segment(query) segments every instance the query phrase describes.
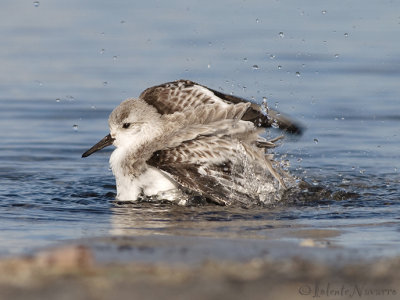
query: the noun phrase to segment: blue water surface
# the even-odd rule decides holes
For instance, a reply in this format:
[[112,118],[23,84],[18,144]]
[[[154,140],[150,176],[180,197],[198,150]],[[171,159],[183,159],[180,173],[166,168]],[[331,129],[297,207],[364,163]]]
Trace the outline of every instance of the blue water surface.
[[[378,256],[399,255],[400,169],[400,58],[400,4],[395,1],[366,2],[361,0],[340,4],[330,1],[194,1],[55,1],[30,2],[5,0],[1,4],[0,31],[3,40],[0,54],[0,255],[25,253],[65,240],[97,236],[161,234],[293,240],[297,244],[305,237],[317,239],[313,234],[299,237],[296,232],[316,229],[335,233],[321,238],[320,243],[341,247],[346,251],[367,250]],[[181,78],[190,79],[226,93],[232,93],[259,103],[266,97],[269,105],[298,119],[307,130],[301,137],[288,136],[282,146],[276,150],[280,159],[289,160],[291,172],[317,187],[351,196],[332,198],[329,193],[268,208],[180,207],[163,204],[116,205],[113,201],[115,194],[114,179],[108,166],[110,148],[83,160],[81,154],[106,134],[108,113],[125,98],[138,96],[146,87]]]

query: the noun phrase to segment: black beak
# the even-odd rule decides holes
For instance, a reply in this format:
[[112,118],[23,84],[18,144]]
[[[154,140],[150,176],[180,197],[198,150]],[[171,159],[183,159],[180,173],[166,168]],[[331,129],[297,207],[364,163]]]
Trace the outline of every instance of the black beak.
[[106,136],[92,147],[84,153],[83,152],[82,157],[86,157],[94,153],[95,152],[100,150],[112,144],[114,140],[114,137],[113,139],[109,133],[107,136]]

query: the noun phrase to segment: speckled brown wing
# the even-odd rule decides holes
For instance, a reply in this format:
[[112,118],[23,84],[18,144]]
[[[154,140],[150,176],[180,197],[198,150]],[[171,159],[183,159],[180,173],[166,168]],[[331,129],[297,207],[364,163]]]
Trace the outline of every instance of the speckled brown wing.
[[275,124],[282,129],[292,133],[301,134],[302,128],[288,117],[271,109],[268,110],[268,115],[263,113],[259,105],[250,102],[242,98],[236,96],[228,95],[193,82],[189,80],[177,80],[179,81],[170,82],[146,89],[140,96],[141,99],[154,106],[161,115],[170,114],[196,108],[205,105],[214,105],[222,109],[230,104],[247,103],[251,103],[247,110],[242,116],[242,120],[253,122],[257,127],[270,127]]
[[212,176],[206,176],[200,173],[198,166],[191,164],[167,164],[160,167],[164,171],[181,186],[183,190],[186,190],[189,195],[205,197],[209,201],[221,205],[230,205],[234,203],[240,203],[244,205],[248,205],[254,203],[255,199],[253,199],[246,194],[230,188],[226,185],[222,184],[221,180],[230,181],[229,171],[222,171],[227,169],[227,164],[207,166],[205,169],[206,172],[211,172],[218,175],[219,178]]
[[166,83],[146,89],[139,97],[149,104],[154,106],[160,114],[171,114],[175,112],[181,112],[188,109],[193,109],[205,105],[210,105],[225,106],[232,103],[227,102],[218,97],[209,89],[194,82],[187,80],[180,80]]
[[246,193],[245,179],[241,178],[242,173],[235,164],[235,160],[238,156],[237,143],[227,139],[210,136],[204,136],[197,139],[183,142],[179,147],[160,150],[154,153],[152,157],[146,163],[164,171],[185,190],[195,195],[200,195],[220,205],[228,205],[235,202],[245,204],[254,203],[255,199],[250,195]]

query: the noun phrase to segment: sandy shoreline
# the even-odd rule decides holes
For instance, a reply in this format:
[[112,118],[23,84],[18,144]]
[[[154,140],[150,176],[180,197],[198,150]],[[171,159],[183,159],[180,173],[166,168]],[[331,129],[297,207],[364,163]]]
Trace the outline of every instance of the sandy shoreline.
[[263,240],[236,240],[196,237],[172,236],[149,236],[121,237],[107,237],[76,241],[59,247],[40,251],[32,255],[4,259],[0,260],[0,299],[199,299],[311,299],[315,298],[344,299],[364,298],[369,299],[400,299],[400,258],[362,258],[346,249],[321,247],[306,239],[303,245],[296,245],[292,243]]

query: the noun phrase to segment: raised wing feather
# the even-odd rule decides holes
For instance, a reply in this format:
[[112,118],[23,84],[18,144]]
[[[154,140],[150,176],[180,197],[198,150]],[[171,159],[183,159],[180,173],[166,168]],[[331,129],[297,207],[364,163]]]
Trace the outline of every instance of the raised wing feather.
[[263,113],[259,105],[255,104],[236,96],[229,95],[222,93],[188,80],[180,80],[163,84],[146,89],[140,96],[141,99],[154,106],[160,114],[171,114],[200,107],[205,105],[214,106],[220,110],[226,108],[231,104],[250,103],[240,119],[253,122],[258,127],[271,127],[274,123],[280,128],[292,133],[300,134],[302,130],[301,127],[288,117],[271,109],[268,110],[268,115]]
[[210,89],[188,80],[180,80],[163,84],[146,89],[139,97],[147,102],[147,103],[156,107],[160,114],[171,114],[175,112],[181,112],[188,109],[193,109],[205,105],[216,105],[224,107],[231,103],[216,96]]

